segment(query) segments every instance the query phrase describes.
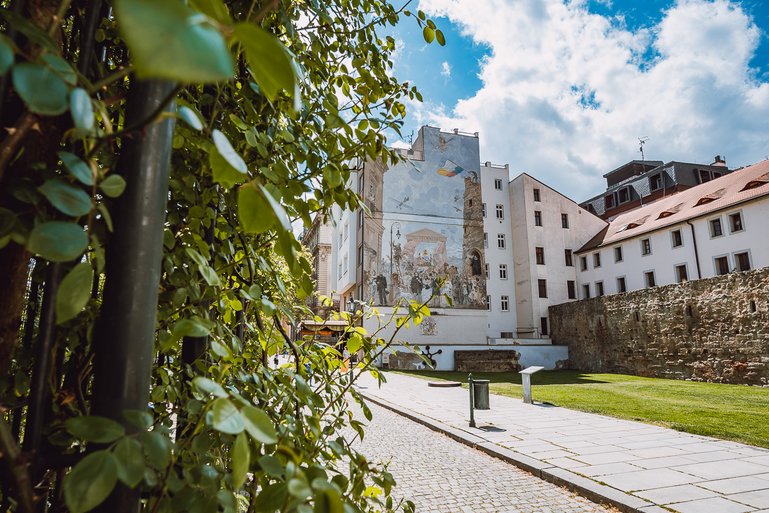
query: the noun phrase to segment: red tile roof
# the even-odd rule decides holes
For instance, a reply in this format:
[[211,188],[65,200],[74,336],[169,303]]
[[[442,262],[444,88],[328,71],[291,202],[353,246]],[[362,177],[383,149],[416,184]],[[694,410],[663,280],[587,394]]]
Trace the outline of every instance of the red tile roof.
[[746,201],[769,195],[769,159],[735,171],[705,183],[677,193],[620,215],[610,222],[609,226],[577,251],[578,253],[617,242],[715,212]]

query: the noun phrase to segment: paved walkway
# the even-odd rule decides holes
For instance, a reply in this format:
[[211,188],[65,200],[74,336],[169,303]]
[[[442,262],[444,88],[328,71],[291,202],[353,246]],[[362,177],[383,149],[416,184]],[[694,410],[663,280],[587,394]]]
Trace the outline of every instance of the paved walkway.
[[367,426],[364,440],[356,442],[356,447],[371,460],[389,464],[388,468],[395,478],[398,485],[393,489],[394,498],[404,498],[414,501],[417,513],[609,513],[614,510],[597,504],[555,485],[542,480],[520,469],[464,445],[384,408],[372,405],[373,419]]
[[[371,377],[361,378],[359,390],[368,398],[457,439],[524,468],[545,479],[577,489],[588,497],[603,498],[627,511],[658,512],[673,510],[682,513],[720,513],[769,512],[769,450],[707,437],[687,434],[655,426],[539,404],[528,405],[517,399],[491,395],[491,410],[475,412],[478,429],[469,428],[468,391],[462,388],[435,388],[427,386],[427,381],[402,375],[387,373],[388,382],[380,389]],[[536,400],[536,384],[532,392]]]

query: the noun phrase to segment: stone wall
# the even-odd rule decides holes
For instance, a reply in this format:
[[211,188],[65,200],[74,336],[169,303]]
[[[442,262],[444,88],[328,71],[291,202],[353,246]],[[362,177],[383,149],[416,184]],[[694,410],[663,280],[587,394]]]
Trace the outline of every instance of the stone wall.
[[554,343],[569,346],[570,368],[594,372],[612,372],[646,376],[746,384],[767,384],[769,380],[769,267],[759,270],[729,274],[724,276],[557,305],[550,307],[551,337]]
[[520,353],[513,350],[459,350],[454,352],[455,363],[455,371],[466,372],[516,372],[522,370],[519,363]]

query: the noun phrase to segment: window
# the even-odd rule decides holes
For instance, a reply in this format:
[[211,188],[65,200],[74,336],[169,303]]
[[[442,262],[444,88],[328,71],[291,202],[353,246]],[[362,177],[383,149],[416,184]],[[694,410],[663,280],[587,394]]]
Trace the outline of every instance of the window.
[[583,256],[581,256],[580,259],[580,265],[581,271],[586,271],[587,269],[587,257]]
[[567,281],[567,291],[568,299],[576,299],[576,292],[575,281],[571,280]]
[[548,321],[547,317],[541,317],[540,322],[540,333],[542,336],[546,336],[549,334],[548,329]]
[[700,183],[704,183],[710,181],[711,177],[709,172],[706,170],[699,170],[699,177]]
[[662,175],[660,174],[656,174],[648,178],[650,179],[649,180],[650,188],[651,191],[655,191],[661,188],[662,186]]
[[723,231],[720,217],[709,221],[711,239],[712,238],[718,237],[723,235]]
[[485,276],[487,280],[489,277],[489,263],[485,264]]
[[625,277],[620,277],[618,278],[617,279],[617,289],[618,293],[623,293],[627,291]]
[[614,207],[614,203],[615,203],[613,194],[611,194],[604,197],[605,207],[605,209],[609,209]]
[[345,222],[343,231],[344,239],[345,240],[347,240],[348,236],[349,226],[347,222]]
[[743,231],[744,227],[741,213],[737,212],[729,215],[730,231],[733,233]]
[[490,295],[486,295],[486,303],[485,301],[486,308],[487,310],[491,310],[491,304]]
[[590,297],[590,288],[589,284],[585,284],[582,286],[583,290],[583,299],[589,299]]
[[484,248],[488,248],[488,233],[486,232],[484,232]]
[[671,233],[672,242],[672,246],[675,248],[683,246],[683,242],[681,230],[679,229],[677,230],[673,230]]
[[496,207],[496,218],[502,220],[500,219],[504,219],[504,208],[502,204],[497,204]]
[[683,264],[675,266],[675,272],[676,278],[678,283],[682,283],[688,281],[688,274],[686,264]]
[[624,203],[630,200],[630,197],[628,188],[623,188],[618,191],[618,195],[619,203],[620,204]]
[[505,241],[505,235],[503,234],[498,234],[498,248],[501,249],[505,249],[506,246]]
[[721,257],[717,257],[714,259],[716,274],[719,275],[724,275],[729,273],[729,265],[727,256],[723,256]]
[[534,213],[535,225],[538,226],[542,226],[542,212],[540,211],[535,211]]
[[509,310],[509,299],[507,295],[502,295],[501,298],[500,303],[501,311],[505,312]]
[[567,229],[569,228],[569,223],[568,214],[564,213],[561,214],[562,228]]
[[647,239],[642,239],[641,242],[642,255],[650,255],[652,251],[651,246],[650,239],[646,238]]
[[358,212],[358,227],[362,228],[364,225],[364,213],[362,210]]
[[533,197],[535,202],[540,202],[540,191],[538,188],[534,188],[533,191]]
[[502,190],[502,179],[495,179],[494,182],[494,186],[496,190]]
[[619,262],[623,261],[623,255],[622,248],[623,247],[619,246],[614,248],[614,254],[615,262]]
[[363,262],[363,246],[359,244],[357,251],[357,262],[358,266],[362,266]]
[[573,266],[573,259],[572,250],[570,249],[565,249],[564,251],[565,261],[565,265],[568,266]]
[[358,193],[363,196],[364,190],[364,176],[362,172],[361,172],[358,179]]
[[600,252],[598,252],[593,254],[594,268],[602,267],[601,266],[601,257]]
[[539,279],[538,282],[538,287],[539,297],[542,298],[547,298],[547,283],[545,279]]
[[487,214],[486,208],[486,204],[484,203],[482,203],[482,214],[483,218],[486,218]]
[[500,264],[499,267],[499,275],[500,279],[505,280],[508,278],[507,273],[507,265],[505,264]]
[[734,256],[736,268],[739,271],[747,271],[751,269],[750,257],[748,252],[741,252],[739,253],[735,253]]
[[544,248],[542,247],[536,247],[535,249],[536,263],[538,265],[545,265],[545,259]]
[[338,264],[338,269],[337,278],[340,279],[341,279],[342,275],[342,264],[340,261]]
[[651,288],[656,286],[656,283],[654,271],[648,271],[644,273],[644,274],[646,286],[647,288]]
[[595,283],[596,297],[600,297],[604,295],[604,291],[603,282],[597,282]]

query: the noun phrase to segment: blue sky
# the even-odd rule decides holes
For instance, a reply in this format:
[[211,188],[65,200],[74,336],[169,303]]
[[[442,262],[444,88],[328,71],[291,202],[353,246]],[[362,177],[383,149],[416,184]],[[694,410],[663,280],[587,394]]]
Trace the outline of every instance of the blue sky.
[[728,164],[734,167],[753,163],[769,156],[769,0],[571,0],[420,0],[419,7],[435,20],[446,36],[447,46],[426,45],[416,24],[406,19],[394,35],[399,42],[394,75],[417,85],[424,97],[424,103],[410,105],[404,137],[423,124],[480,133],[481,159],[511,166],[511,178],[525,171],[579,201],[598,193],[602,187],[601,175],[629,160],[639,158],[637,138],[647,136],[646,158],[709,163],[716,154],[726,155]]

